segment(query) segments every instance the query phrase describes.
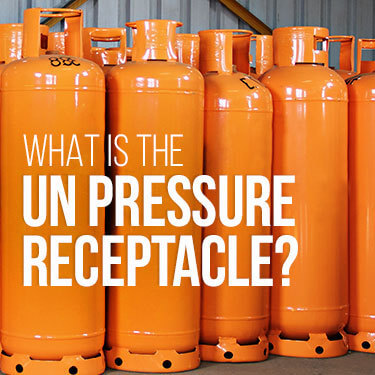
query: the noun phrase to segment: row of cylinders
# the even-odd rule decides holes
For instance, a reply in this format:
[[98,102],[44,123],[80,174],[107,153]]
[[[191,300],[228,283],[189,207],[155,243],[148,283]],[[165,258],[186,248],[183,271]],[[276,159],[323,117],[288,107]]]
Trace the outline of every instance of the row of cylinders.
[[[355,36],[330,36],[328,28],[318,27],[287,27],[276,29],[272,35],[255,35],[247,31],[241,35],[237,34],[233,42],[233,62],[239,71],[253,75],[256,79],[275,65],[283,66],[306,61],[329,65],[329,46],[333,43],[339,43],[340,45],[338,73],[344,78],[360,73],[372,72],[375,66],[373,61],[366,61],[362,59],[363,50],[373,49],[373,43],[371,39],[360,39],[358,43],[357,60],[357,69],[355,69]],[[83,29],[83,57],[94,61],[102,67],[116,65],[131,61],[133,48],[127,47],[126,42],[126,28],[100,28],[90,27]],[[23,24],[1,24],[0,33],[3,41],[0,59],[6,64],[22,57],[22,40]],[[191,65],[199,69],[199,34],[176,34],[176,51],[177,61]],[[45,39],[43,50],[49,53],[57,52],[65,55],[65,32],[50,32],[47,26],[41,25],[41,33]],[[119,43],[119,47],[108,48],[100,47],[92,47],[92,41],[101,42]],[[251,41],[255,43],[255,57],[249,53]],[[132,32],[134,42],[137,28],[133,27]],[[129,22],[128,27],[135,25]]]
[[[130,24],[136,31],[131,61],[107,70],[107,130],[109,134],[123,133],[134,138],[137,133],[183,134],[183,169],[144,167],[134,158],[125,168],[111,167],[108,176],[131,174],[141,180],[145,174],[182,174],[192,179],[203,172],[217,179],[219,175],[264,175],[295,175],[296,184],[287,188],[287,195],[293,197],[293,204],[284,207],[283,216],[295,218],[295,227],[273,227],[272,236],[293,235],[299,242],[299,254],[290,271],[290,286],[258,287],[191,287],[188,282],[179,287],[159,287],[150,283],[157,271],[157,263],[138,275],[139,287],[109,287],[107,299],[107,365],[116,369],[159,372],[181,371],[196,368],[200,359],[227,362],[259,361],[267,359],[269,352],[286,356],[329,357],[346,354],[350,344],[352,350],[375,351],[374,297],[371,288],[373,257],[371,250],[373,219],[372,139],[374,131],[371,127],[374,79],[372,74],[355,76],[353,65],[344,67],[349,73],[348,86],[334,70],[327,68],[327,49],[318,50],[316,42],[328,40],[322,28],[301,27],[276,29],[271,48],[277,66],[266,68],[259,80],[250,76],[249,57],[250,31],[208,30],[199,33],[200,45],[198,50],[196,37],[183,37],[189,46],[181,56],[193,65],[198,61],[203,77],[194,67],[177,63],[175,45],[177,21],[146,20]],[[23,174],[104,174],[104,164],[84,171],[79,168],[28,169],[22,159],[12,159],[13,151],[23,152],[19,136],[28,132],[64,134],[97,132],[104,135],[104,76],[95,65],[80,59],[82,12],[55,11],[56,16],[67,16],[64,42],[77,49],[72,59],[76,65],[57,70],[49,62],[61,55],[42,52],[43,40],[39,40],[41,28],[35,26],[44,10],[40,9],[26,10],[23,59],[3,67],[2,79],[1,126],[2,330],[2,371],[8,374],[25,373],[90,374],[103,372],[104,308],[104,290],[100,287],[25,288],[22,284],[22,234],[39,232],[26,227],[15,207],[22,198],[20,179]],[[270,228],[261,226],[259,216],[254,227],[238,226],[229,229],[217,222],[203,230],[203,236],[237,234],[239,274],[251,269],[249,237],[256,234],[270,235]],[[105,59],[111,54],[124,59],[125,48],[107,50],[91,47],[91,40],[117,40],[120,36],[88,29],[90,58],[102,66],[117,64]],[[36,74],[65,76],[63,91],[52,94],[48,91],[58,80],[39,80],[37,89],[31,90],[31,77]],[[146,227],[116,228],[109,224],[109,234],[139,234],[148,237],[159,232]],[[199,244],[202,231],[191,223],[182,229],[163,227],[159,234],[192,234]],[[265,267],[264,276],[279,277],[287,254],[272,254],[271,270]],[[93,76],[91,93],[77,91],[77,76],[88,72]],[[80,222],[74,229],[77,234],[104,234],[104,226],[95,230]],[[33,113],[34,103],[45,103],[51,123],[46,124],[40,109]],[[227,257],[212,253],[218,265],[227,266]],[[170,205],[167,199],[157,216],[163,216]],[[217,204],[217,193],[207,191],[207,197]],[[350,266],[348,247],[348,219],[350,215]],[[175,263],[176,247],[171,246],[171,264]],[[194,207],[198,204],[187,194],[182,196]],[[350,213],[348,217],[348,186],[350,182]],[[264,255],[272,253],[270,246],[264,248]],[[348,91],[349,95],[349,143],[348,138]],[[127,252],[119,245],[116,254]],[[66,103],[67,108],[55,105],[60,101]],[[40,233],[52,232],[47,225]],[[65,94],[68,81],[72,92]],[[96,150],[99,154],[105,145],[100,144]],[[351,274],[349,300],[349,265]],[[121,28],[122,43],[126,35]],[[88,192],[82,191],[82,202]]]

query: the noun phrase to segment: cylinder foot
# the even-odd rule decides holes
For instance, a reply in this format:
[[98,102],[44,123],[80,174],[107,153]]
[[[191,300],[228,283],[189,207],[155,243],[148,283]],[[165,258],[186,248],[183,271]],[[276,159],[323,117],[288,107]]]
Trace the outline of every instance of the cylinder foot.
[[114,347],[105,351],[107,362],[107,366],[114,369],[128,371],[161,373],[176,372],[191,370],[197,368],[200,364],[199,349],[197,346],[192,352],[183,353],[179,353],[174,350],[158,350],[152,354],[140,354],[131,352],[127,349],[118,347]]
[[356,334],[347,333],[349,344],[349,349],[355,351],[365,352],[370,353],[375,353],[375,332],[359,332]]
[[200,345],[201,359],[206,361],[221,362],[253,362],[262,361],[268,358],[269,351],[268,348],[268,341],[266,336],[259,336],[257,344],[247,345],[240,345],[234,337],[219,337],[218,345],[210,345],[202,344]]
[[105,360],[104,355],[101,351],[97,356],[86,359],[79,355],[63,357],[61,360],[38,360],[30,358],[30,356],[22,354],[18,354],[8,355],[3,352],[1,355],[1,371],[8,375],[52,375],[96,375],[103,374],[105,370]]
[[281,337],[281,331],[270,331],[268,336],[270,344],[270,354],[285,356],[313,358],[325,358],[341,356],[346,354],[348,350],[348,340],[345,332],[341,331],[333,338],[329,338],[326,334],[315,334],[311,333],[308,340],[302,340],[290,339]]

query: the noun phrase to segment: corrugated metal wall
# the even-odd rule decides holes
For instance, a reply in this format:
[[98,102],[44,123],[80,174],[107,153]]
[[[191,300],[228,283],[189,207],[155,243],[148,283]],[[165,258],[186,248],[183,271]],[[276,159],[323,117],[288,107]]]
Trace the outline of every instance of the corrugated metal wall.
[[[85,12],[85,26],[93,26],[110,27],[123,26],[126,21],[148,18],[159,18],[180,20],[185,23],[180,32],[196,32],[203,29],[212,28],[249,28],[240,20],[216,0],[89,0],[81,7]],[[311,25],[329,27],[332,35],[353,34],[357,37],[375,38],[375,0],[237,0],[272,28],[283,26],[300,25]],[[49,7],[62,5],[65,0],[0,0],[1,7],[0,18],[0,23],[22,22],[23,9],[34,6]],[[332,55],[332,63],[337,63],[337,51],[333,48]]]

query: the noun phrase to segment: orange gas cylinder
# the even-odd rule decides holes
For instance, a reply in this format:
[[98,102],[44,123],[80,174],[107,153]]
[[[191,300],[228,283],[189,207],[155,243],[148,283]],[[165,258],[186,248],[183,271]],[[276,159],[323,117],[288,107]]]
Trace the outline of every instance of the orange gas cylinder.
[[[126,28],[93,28],[85,28],[83,31],[83,54],[84,58],[91,60],[100,65],[106,74],[113,66],[125,63],[127,54],[126,41]],[[119,47],[106,48],[100,47],[92,47],[92,41],[101,42],[119,42]]]
[[355,36],[328,36],[329,43],[329,47],[333,43],[340,43],[339,62],[339,68],[334,70],[344,79],[348,78],[357,74],[354,67],[354,58],[355,40]]
[[[92,375],[103,373],[105,366],[102,348],[104,343],[105,319],[104,288],[99,286],[81,286],[75,279],[75,242],[81,235],[90,235],[98,240],[100,249],[101,237],[104,233],[104,211],[99,214],[99,226],[90,228],[88,203],[89,175],[104,175],[104,74],[94,63],[79,58],[81,51],[82,11],[67,9],[48,9],[34,8],[24,11],[23,59],[8,64],[2,74],[1,87],[1,104],[0,169],[2,186],[0,196],[1,219],[2,331],[1,370],[7,374],[53,375],[80,374]],[[41,17],[66,17],[66,49],[70,56],[56,55],[40,55],[41,36],[39,22]],[[71,192],[74,187],[76,207],[72,212],[72,198],[69,192],[69,214],[61,197],[61,205],[54,209],[53,202],[58,203],[58,196],[68,185]],[[89,277],[91,267],[99,267],[101,263],[100,250],[98,254],[89,254],[82,268],[82,277]],[[36,136],[43,151],[39,161],[29,153]],[[74,142],[74,135],[79,145],[82,158],[78,161],[75,145],[69,161],[67,152]],[[99,134],[92,147],[84,134]],[[32,262],[26,260],[32,257],[39,257],[34,267]],[[91,166],[91,150],[95,159],[95,166]],[[75,175],[75,188],[71,183]],[[69,259],[55,258],[63,255]]]
[[[201,60],[200,67],[205,79],[205,162],[204,173],[214,178],[217,186],[221,175],[229,175],[229,187],[228,212],[235,213],[234,181],[236,175],[261,175],[271,179],[272,156],[272,100],[270,92],[257,80],[239,72],[232,72],[232,42],[238,38],[238,33],[233,38],[233,31],[250,35],[251,32],[244,30],[207,30],[199,32],[201,40]],[[200,340],[201,358],[208,361],[229,362],[245,362],[265,360],[268,356],[268,341],[266,337],[269,321],[269,287],[245,286],[229,286],[228,276],[222,285],[216,287],[204,285],[202,289],[201,332]],[[234,227],[224,226],[218,218],[213,224],[203,230],[204,237],[215,235],[222,236],[228,249],[228,235],[237,234],[238,278],[248,278],[251,267],[251,251],[250,240],[252,235],[269,235],[271,231],[270,227],[262,226],[261,211],[258,211],[254,226],[249,227],[243,222]],[[211,252],[211,264],[217,267],[223,267],[228,270],[228,254]],[[218,211],[219,195],[218,190],[207,190],[205,193]],[[262,245],[262,255],[270,256],[270,245]],[[269,277],[269,267],[265,266],[261,271],[262,278]],[[215,274],[214,266],[210,273]],[[257,196],[262,193],[258,190]]]
[[[374,295],[375,239],[375,165],[374,161],[375,155],[375,73],[358,75],[347,80],[349,97],[349,177],[350,187],[349,204],[350,217],[349,221],[350,255],[350,301],[349,322],[347,328],[350,349],[352,350],[375,353],[375,302]],[[357,64],[361,67],[361,49],[375,49],[375,39],[360,40],[358,42],[358,57]]]
[[[333,70],[309,62],[308,58],[314,58],[314,53],[306,48],[313,48],[311,28],[307,28],[309,47],[303,44],[303,27],[299,28],[298,43],[284,42],[279,29],[275,29],[275,61],[281,61],[279,54],[303,56],[296,65],[276,67],[265,74],[260,80],[271,90],[274,105],[273,128],[273,175],[295,175],[295,183],[284,185],[283,194],[292,197],[292,204],[283,205],[282,217],[295,219],[295,227],[273,226],[273,236],[288,235],[295,236],[299,245],[298,255],[290,269],[290,286],[281,286],[282,267],[289,253],[273,254],[272,263],[272,273],[274,284],[271,293],[271,329],[269,335],[271,353],[288,356],[311,357],[331,357],[345,354],[348,348],[346,335],[343,331],[348,317],[348,269],[347,196],[348,192],[347,159],[347,91],[344,80]],[[283,46],[295,47],[293,51],[282,49],[278,42]]]
[[52,52],[55,52],[59,54],[65,54],[65,33],[63,32],[52,32],[48,34],[48,50]]
[[176,34],[176,43],[177,61],[181,63],[187,64],[199,69],[199,44],[200,46],[199,36],[196,34]]
[[[133,49],[133,61],[113,68],[107,76],[108,104],[108,130],[113,139],[117,134],[126,134],[128,141],[126,150],[129,156],[126,166],[112,166],[109,171],[113,179],[117,175],[131,175],[137,178],[142,194],[144,175],[162,175],[167,182],[173,175],[185,175],[190,181],[203,171],[203,125],[204,83],[202,75],[193,67],[176,62],[177,57],[175,53],[176,29],[182,23],[166,20],[142,20],[127,25],[138,29]],[[107,365],[112,368],[146,372],[174,372],[196,368],[199,364],[199,353],[200,287],[192,286],[190,278],[183,278],[180,286],[172,286],[180,238],[185,235],[192,236],[196,251],[196,259],[200,259],[201,228],[196,226],[191,221],[183,227],[174,227],[165,219],[165,226],[147,226],[142,217],[138,227],[131,223],[129,214],[125,217],[123,226],[115,226],[115,215],[113,212],[110,223],[110,233],[127,237],[136,235],[143,236],[151,243],[151,259],[145,267],[137,269],[136,286],[129,286],[126,278],[122,287],[109,287],[107,311]],[[168,255],[167,286],[159,286],[159,246],[154,237],[161,235],[175,236],[175,242],[168,244]],[[161,197],[162,203],[153,206],[153,217],[167,218],[167,211],[177,207],[168,194],[166,185],[154,186],[155,193]],[[180,135],[173,148],[181,149],[172,166],[165,149],[171,141],[171,135]],[[200,210],[200,206],[193,196],[192,190],[181,190],[178,194],[188,203],[192,210]],[[127,259],[129,250],[125,244],[118,244],[113,247],[113,254],[121,255]],[[149,134],[151,138],[145,138],[144,142],[149,148],[143,159],[139,141],[139,134]],[[122,268],[114,267],[113,277],[123,277]],[[113,149],[114,155],[122,161],[120,152]],[[139,196],[136,202],[142,209],[143,200]],[[165,151],[152,152],[152,148]],[[139,248],[138,258],[143,253]]]
[[[281,27],[273,30],[274,65],[279,66],[290,66],[299,63],[305,62],[322,64],[327,67],[328,63],[328,41],[329,31],[327,28],[317,27]],[[321,43],[321,49],[319,49],[319,43]]]
[[360,39],[358,40],[357,51],[357,73],[371,73],[375,71],[375,61],[364,61],[362,58],[362,51],[365,50],[369,49],[373,49],[373,39]]

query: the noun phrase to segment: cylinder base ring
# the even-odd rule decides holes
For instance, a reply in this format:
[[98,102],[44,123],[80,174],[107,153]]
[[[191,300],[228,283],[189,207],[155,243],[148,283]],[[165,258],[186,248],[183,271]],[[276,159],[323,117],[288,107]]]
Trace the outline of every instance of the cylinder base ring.
[[105,360],[103,352],[98,353],[98,355],[94,357],[86,359],[79,355],[69,356],[64,357],[60,360],[39,360],[33,359],[29,356],[24,354],[18,354],[8,355],[3,352],[1,355],[1,369],[5,374],[12,375],[63,375],[98,375],[104,373],[105,369]]
[[317,334],[309,333],[309,340],[300,340],[284,338],[280,337],[281,331],[270,331],[268,336],[270,343],[270,353],[276,355],[297,357],[314,358],[326,358],[342,356],[346,354],[348,350],[348,341],[346,333],[342,331],[340,331],[337,338],[331,339],[325,334]]
[[200,346],[201,356],[202,360],[217,362],[256,362],[266,360],[268,357],[269,352],[268,347],[268,341],[265,335],[259,337],[257,344],[247,345],[240,345],[235,337],[219,337],[218,345],[211,345],[201,344]]
[[119,347],[113,347],[110,349],[105,351],[107,362],[107,366],[113,369],[128,371],[162,373],[177,372],[191,370],[199,367],[200,363],[199,349],[197,346],[192,352],[180,353],[174,350],[159,350],[152,354],[144,354],[132,353],[127,349]]

